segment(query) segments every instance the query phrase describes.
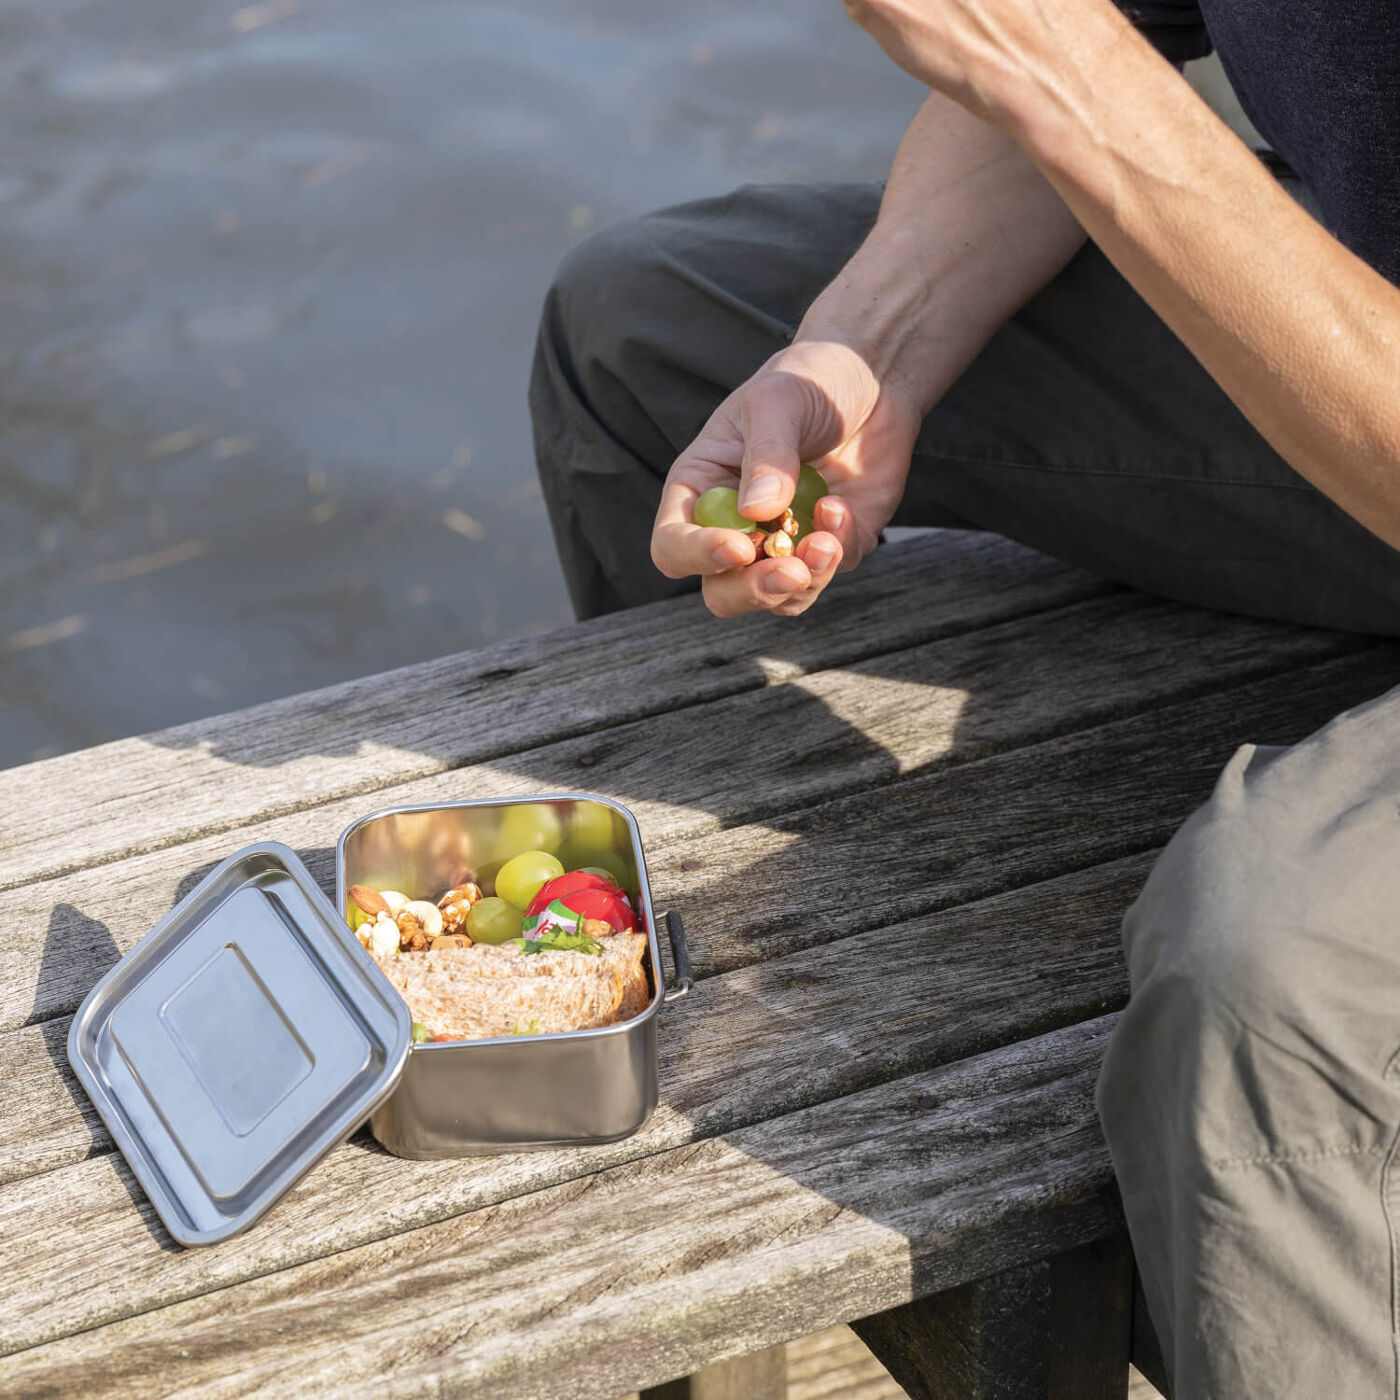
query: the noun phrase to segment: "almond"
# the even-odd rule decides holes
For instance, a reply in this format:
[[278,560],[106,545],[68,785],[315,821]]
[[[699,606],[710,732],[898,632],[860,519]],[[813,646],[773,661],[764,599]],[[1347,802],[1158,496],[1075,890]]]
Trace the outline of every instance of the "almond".
[[349,888],[350,897],[363,912],[371,916],[392,912],[389,904],[378,892],[364,885],[354,885]]

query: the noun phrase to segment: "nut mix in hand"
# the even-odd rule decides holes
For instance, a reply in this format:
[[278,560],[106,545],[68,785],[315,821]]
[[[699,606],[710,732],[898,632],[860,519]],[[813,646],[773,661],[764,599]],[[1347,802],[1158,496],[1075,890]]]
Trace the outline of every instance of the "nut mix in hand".
[[492,897],[473,881],[458,882],[434,902],[363,885],[351,886],[351,927],[411,1008],[415,1042],[543,1033],[614,1024],[645,1010],[651,995],[645,964],[648,937],[640,930],[633,901],[608,873],[594,867],[568,871],[548,852],[528,851],[509,859],[498,872]]
[[738,491],[727,487],[714,487],[698,496],[693,509],[693,519],[697,525],[741,530],[749,534],[755,547],[755,559],[789,557],[794,553],[796,542],[815,529],[813,514],[816,502],[829,492],[822,474],[807,463],[802,463],[792,505],[770,521],[752,522],[738,512]]

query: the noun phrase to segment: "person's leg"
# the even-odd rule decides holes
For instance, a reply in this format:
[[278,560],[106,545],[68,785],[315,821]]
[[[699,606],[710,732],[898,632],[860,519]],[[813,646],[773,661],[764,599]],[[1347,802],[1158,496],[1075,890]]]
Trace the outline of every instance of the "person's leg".
[[[1299,478],[1263,441],[1175,337],[1093,247],[1088,247],[999,333],[926,419],[897,524],[939,524],[992,529],[1103,574],[1165,595],[1220,608],[1367,631],[1400,632],[1400,555],[1370,535]],[[615,225],[584,242],[565,262],[544,308],[530,397],[541,479],[575,608],[584,617],[688,590],[696,581],[667,581],[649,564],[649,531],[664,472],[722,398],[790,339],[806,308],[864,238],[878,210],[878,185],[752,187]]]
[[1171,1375],[1173,1400],[1389,1399],[1400,1393],[1395,1351],[1400,1203],[1400,689],[1345,715],[1290,750],[1241,749],[1222,774],[1213,796],[1170,842],[1123,925],[1133,993],[1110,1041],[1099,1085],[1099,1107],[1151,1313]]

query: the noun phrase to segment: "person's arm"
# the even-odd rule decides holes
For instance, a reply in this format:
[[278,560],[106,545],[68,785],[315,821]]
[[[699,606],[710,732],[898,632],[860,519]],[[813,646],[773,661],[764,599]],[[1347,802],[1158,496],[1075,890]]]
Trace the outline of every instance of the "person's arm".
[[[1083,232],[1048,182],[1011,138],[934,93],[919,111],[899,147],[874,229],[850,262],[810,308],[794,340],[724,402],[669,472],[653,538],[653,559],[668,576],[702,575],[705,603],[721,616],[763,608],[789,615],[806,610],[840,567],[852,568],[872,547],[900,500],[921,418],[1004,321],[1064,266],[1083,241]],[[697,495],[717,484],[741,489],[744,513],[751,519],[772,519],[791,501],[800,460],[816,459],[833,489],[816,511],[817,532],[800,542],[796,558],[758,562],[746,534],[694,526],[691,512]]]
[[833,340],[856,348],[878,379],[901,388],[925,414],[952,384],[1000,326],[1063,268],[1085,240],[1084,231],[1031,159],[1009,136],[967,112],[950,98],[934,92],[921,107],[896,152],[876,224],[861,248],[805,315],[796,340]]
[[1191,350],[1252,423],[1290,465],[1385,542],[1400,548],[1400,290],[1344,247],[1293,201],[1186,84],[1104,0],[879,0],[847,6],[903,66],[1004,130],[1037,162],[1099,247]]

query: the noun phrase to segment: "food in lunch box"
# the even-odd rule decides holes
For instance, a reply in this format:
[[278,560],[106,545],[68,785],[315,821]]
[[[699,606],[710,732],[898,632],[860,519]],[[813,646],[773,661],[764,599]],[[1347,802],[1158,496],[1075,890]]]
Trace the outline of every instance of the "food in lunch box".
[[426,1039],[441,1041],[578,1030],[611,1025],[640,1013],[651,999],[644,962],[648,939],[642,933],[619,933],[594,942],[597,953],[578,947],[544,947],[538,953],[514,943],[435,950],[419,956],[396,955],[376,959],[381,970],[408,1004]]
[[467,923],[467,931],[474,942],[491,945],[498,945],[520,936],[523,911],[501,898],[493,896],[485,898],[473,907]]
[[739,514],[738,491],[728,487],[714,487],[701,494],[694,503],[693,518],[697,525],[739,530],[751,535],[757,557],[777,558],[791,556],[799,539],[815,530],[814,513],[816,502],[829,492],[822,474],[809,464],[802,463],[791,507],[769,521],[755,522]]
[[505,862],[496,875],[495,886],[496,894],[518,908],[526,908],[538,890],[547,882],[565,874],[565,868],[556,856],[542,850],[529,850],[514,856]]
[[[645,1009],[651,994],[644,963],[647,944],[630,897],[608,872],[596,867],[567,872],[556,856],[534,849],[510,858],[496,874],[496,895],[486,896],[476,883],[464,880],[433,901],[411,899],[400,891],[351,886],[352,928],[413,1011],[415,1041],[452,1040],[594,1028],[627,1019]],[[503,891],[523,901],[517,905]]]
[[483,892],[478,884],[465,882],[448,890],[436,903],[442,914],[445,929],[448,934],[465,934],[471,909],[483,899]]
[[581,870],[560,876],[542,886],[527,906],[521,930],[526,937],[536,937],[543,930],[552,927],[574,930],[580,928],[580,921],[602,921],[612,930],[630,932],[636,929],[636,917],[630,900],[624,891],[609,879],[591,872]]

